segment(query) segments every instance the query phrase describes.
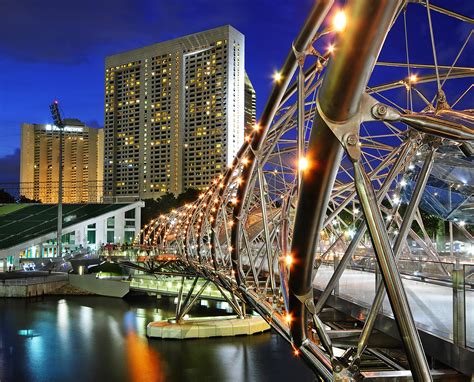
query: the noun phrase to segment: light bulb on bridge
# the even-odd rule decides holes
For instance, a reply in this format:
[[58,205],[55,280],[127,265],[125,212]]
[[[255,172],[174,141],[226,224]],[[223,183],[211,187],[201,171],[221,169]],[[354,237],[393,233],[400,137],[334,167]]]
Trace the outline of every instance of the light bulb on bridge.
[[304,171],[308,169],[309,165],[307,158],[303,157],[302,156],[299,160],[298,165],[300,171]]
[[411,76],[410,74],[409,81],[412,84],[416,83],[418,79],[416,74],[412,74]]
[[347,18],[345,12],[342,10],[341,10],[337,12],[333,20],[333,25],[336,31],[340,32],[344,30],[346,26],[347,22]]
[[275,71],[273,75],[273,78],[276,83],[278,83],[282,80],[283,76],[282,75],[279,71]]

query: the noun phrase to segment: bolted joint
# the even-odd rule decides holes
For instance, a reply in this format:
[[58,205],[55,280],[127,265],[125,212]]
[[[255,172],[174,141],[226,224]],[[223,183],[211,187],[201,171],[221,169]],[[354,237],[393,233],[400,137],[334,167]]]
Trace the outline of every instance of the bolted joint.
[[372,109],[372,113],[375,118],[382,119],[386,116],[388,110],[386,105],[380,103],[375,105],[374,106]]
[[349,134],[346,139],[346,141],[347,145],[351,146],[355,146],[358,142],[358,137],[354,134]]

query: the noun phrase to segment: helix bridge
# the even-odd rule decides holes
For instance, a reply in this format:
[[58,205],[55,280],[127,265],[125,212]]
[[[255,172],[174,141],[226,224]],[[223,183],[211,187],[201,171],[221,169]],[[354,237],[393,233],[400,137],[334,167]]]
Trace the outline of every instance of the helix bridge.
[[[454,281],[459,269],[444,267],[433,239],[427,232],[424,220],[429,213],[473,242],[468,225],[474,223],[474,118],[472,91],[474,66],[459,65],[472,41],[473,19],[427,1],[372,0],[349,0],[345,5],[329,0],[317,0],[314,4],[274,78],[274,85],[258,121],[228,168],[212,182],[197,200],[151,221],[137,238],[137,243],[150,246],[158,253],[174,255],[186,269],[230,292],[234,299],[232,306],[240,316],[244,314],[243,305],[252,306],[289,344],[295,353],[311,366],[320,379],[327,381],[384,380],[450,380],[448,374],[438,374],[429,359],[407,295],[403,269],[414,257],[412,243],[422,255],[422,262],[436,264],[440,275]],[[367,304],[357,318],[360,322],[357,330],[332,324],[326,320],[327,307],[334,301],[341,281],[358,266],[374,270],[375,286]],[[363,360],[369,357],[384,357],[377,350],[377,318],[387,303],[403,346],[407,362],[404,368],[393,366],[397,379],[386,379]],[[456,349],[458,359],[472,364],[474,353],[459,338],[467,334],[457,326],[455,314],[449,349]],[[451,54],[444,52],[449,46],[437,42],[442,35],[443,41],[452,41]],[[448,29],[439,25],[440,20],[450,24]],[[473,275],[465,273],[464,284]]]

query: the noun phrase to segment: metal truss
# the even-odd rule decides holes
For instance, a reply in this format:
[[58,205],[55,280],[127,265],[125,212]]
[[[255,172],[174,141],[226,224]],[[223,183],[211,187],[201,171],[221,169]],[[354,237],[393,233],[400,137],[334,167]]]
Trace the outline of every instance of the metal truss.
[[[464,157],[474,137],[472,109],[455,110],[449,105],[461,103],[448,84],[473,79],[474,68],[455,65],[471,37],[471,32],[452,63],[438,63],[431,13],[435,12],[464,25],[472,25],[473,19],[423,1],[379,0],[349,0],[345,7],[346,25],[330,26],[338,5],[330,0],[318,0],[314,5],[286,58],[258,123],[227,170],[210,184],[197,201],[151,221],[136,239],[158,253],[175,255],[200,277],[204,277],[232,294],[232,305],[242,314],[237,298],[254,308],[293,346],[296,355],[302,356],[323,380],[348,381],[370,378],[361,371],[361,359],[368,351],[369,339],[374,335],[374,324],[386,294],[405,349],[411,377],[417,381],[430,381],[436,374],[429,367],[409,305],[398,266],[402,258],[412,257],[406,238],[417,243],[429,259],[439,260],[437,251],[425,229],[419,208],[435,164],[449,156]],[[321,317],[327,303],[347,267],[358,262],[367,262],[377,269],[378,283],[376,293],[357,338],[343,346],[335,338],[354,336],[354,331],[336,330],[325,324]],[[410,23],[424,24],[431,41],[423,61],[412,61],[409,46],[414,37],[410,32]],[[316,301],[314,297],[314,282],[322,263],[333,261],[334,271]],[[405,47],[399,62],[387,62],[393,40],[391,34],[404,33]],[[422,20],[409,16],[412,11],[427,16]],[[412,185],[410,193],[404,192],[407,182]],[[440,265],[440,272],[450,273]]]

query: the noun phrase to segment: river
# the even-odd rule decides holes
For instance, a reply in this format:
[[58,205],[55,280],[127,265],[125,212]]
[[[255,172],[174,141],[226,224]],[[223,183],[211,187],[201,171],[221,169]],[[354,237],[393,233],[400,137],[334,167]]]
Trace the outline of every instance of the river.
[[[0,299],[0,382],[43,381],[47,382],[60,381],[134,381],[217,381],[221,382],[258,381],[312,381],[317,380],[311,370],[292,354],[290,346],[273,331],[257,335],[193,340],[172,340],[148,339],[145,334],[147,322],[173,317],[173,300],[138,297],[121,299],[93,296],[48,296],[36,299]],[[203,302],[206,306],[202,305],[191,311],[192,316],[223,314],[224,310],[218,309],[215,302]]]

